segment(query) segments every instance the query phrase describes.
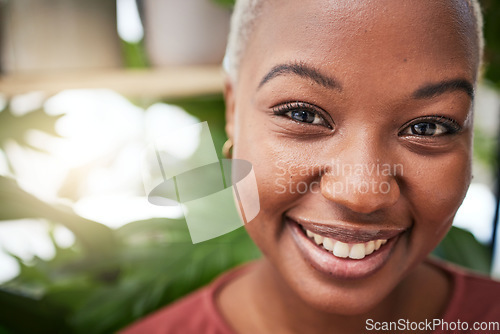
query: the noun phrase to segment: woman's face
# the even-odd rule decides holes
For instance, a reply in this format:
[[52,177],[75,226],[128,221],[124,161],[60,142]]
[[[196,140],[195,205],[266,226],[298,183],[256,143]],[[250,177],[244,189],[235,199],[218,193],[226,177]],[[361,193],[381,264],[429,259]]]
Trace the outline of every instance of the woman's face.
[[258,216],[246,225],[248,232],[291,289],[308,303],[326,311],[347,314],[361,313],[371,309],[393,290],[403,279],[444,237],[463,198],[470,181],[472,122],[471,108],[477,56],[472,18],[460,1],[409,0],[355,1],[277,1],[266,2],[241,62],[238,82],[227,90],[228,114],[228,132],[234,142],[233,157],[251,161],[258,181],[261,210]]

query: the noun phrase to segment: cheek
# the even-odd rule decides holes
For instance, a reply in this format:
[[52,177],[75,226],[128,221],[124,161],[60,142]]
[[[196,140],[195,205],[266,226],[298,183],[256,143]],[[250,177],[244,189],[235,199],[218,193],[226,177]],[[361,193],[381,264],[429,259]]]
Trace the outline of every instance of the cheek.
[[245,226],[249,234],[262,251],[269,256],[282,236],[284,225],[282,219],[283,213],[295,205],[300,198],[310,189],[310,185],[314,177],[300,172],[311,169],[308,164],[312,160],[307,150],[301,145],[296,146],[292,145],[290,140],[285,140],[278,135],[274,134],[267,128],[257,121],[259,117],[243,117],[238,121],[240,125],[235,132],[235,146],[233,152],[233,157],[251,162],[254,170],[257,181],[260,205],[259,214]]
[[268,131],[261,133],[251,130],[248,126],[240,132],[239,140],[234,152],[237,158],[248,160],[252,163],[257,180],[261,207],[261,214],[268,216],[281,216],[283,212],[292,207],[305,195],[312,190],[319,194],[319,176],[321,168],[321,161],[317,143],[299,143]]
[[442,239],[451,225],[455,214],[462,202],[470,182],[471,172],[471,164],[469,151],[462,151],[440,157],[432,157],[420,163],[409,164],[405,170],[405,188],[404,195],[411,205],[414,221],[412,234],[415,241],[424,247],[426,252],[430,252]]
[[[247,160],[251,162],[254,169],[258,187],[260,206],[260,211],[256,218],[246,225],[247,230],[252,238],[264,253],[268,253],[266,244],[272,243],[276,243],[280,238],[283,226],[282,221],[282,216],[285,211],[294,206],[294,202],[302,196],[299,192],[292,190],[297,187],[293,184],[298,180],[299,176],[295,175],[296,163],[292,163],[283,157],[283,150],[269,138],[260,137],[250,141],[240,141],[239,146],[236,153],[239,158]],[[305,192],[309,184],[306,179],[303,182]],[[258,145],[259,149],[254,149],[254,145]]]

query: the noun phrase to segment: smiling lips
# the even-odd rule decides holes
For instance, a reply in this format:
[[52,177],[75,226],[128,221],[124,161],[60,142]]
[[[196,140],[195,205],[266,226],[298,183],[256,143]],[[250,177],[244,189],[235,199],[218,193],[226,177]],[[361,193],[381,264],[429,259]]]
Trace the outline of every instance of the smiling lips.
[[284,216],[294,241],[304,260],[319,272],[336,279],[360,279],[371,275],[381,269],[389,259],[394,251],[400,237],[408,229],[400,226],[368,224],[361,226],[337,221],[335,225],[316,222],[296,217]]
[[347,258],[359,260],[365,258],[365,256],[372,254],[375,251],[379,250],[381,246],[387,243],[387,239],[381,239],[373,240],[363,243],[345,243],[341,241],[331,238],[322,236],[314,233],[302,227],[305,232],[309,238],[313,240],[316,244],[331,253],[335,256],[341,258]]

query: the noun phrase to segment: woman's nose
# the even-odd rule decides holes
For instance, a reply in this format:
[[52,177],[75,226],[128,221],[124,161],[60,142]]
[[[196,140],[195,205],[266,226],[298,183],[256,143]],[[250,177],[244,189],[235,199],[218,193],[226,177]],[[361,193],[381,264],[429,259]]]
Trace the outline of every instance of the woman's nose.
[[403,173],[403,166],[400,164],[393,164],[388,162],[384,162],[383,157],[385,154],[380,155],[378,150],[374,149],[374,144],[365,144],[357,147],[353,146],[337,155],[332,164],[325,169],[325,173],[322,175],[320,184],[321,194],[326,198],[355,212],[368,214],[376,211],[393,206],[398,200],[400,196],[400,188],[397,180]]

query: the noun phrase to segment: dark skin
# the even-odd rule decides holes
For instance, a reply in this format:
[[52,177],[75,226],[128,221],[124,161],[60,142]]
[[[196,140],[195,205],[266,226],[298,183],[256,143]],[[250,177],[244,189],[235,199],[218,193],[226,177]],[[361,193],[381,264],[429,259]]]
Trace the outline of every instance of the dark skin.
[[[366,320],[395,321],[401,318],[416,321],[439,318],[446,307],[452,289],[447,275],[423,260],[445,235],[465,194],[471,178],[472,107],[478,59],[472,18],[462,1],[405,0],[359,1],[280,1],[268,2],[247,45],[241,64],[237,83],[229,80],[226,85],[227,133],[234,143],[233,157],[248,160],[253,164],[259,188],[261,211],[245,228],[265,255],[247,274],[227,285],[220,293],[218,303],[229,324],[239,333],[364,333]],[[348,240],[379,231],[387,231],[386,260],[375,269],[356,276],[354,268],[370,259],[337,261],[338,265],[318,270],[320,261],[307,253],[314,245],[292,228],[292,224],[308,227],[314,225],[332,228]],[[376,164],[401,165],[402,169],[389,174],[359,175],[348,179],[355,184],[366,182],[375,186],[388,185],[387,192],[334,191],[330,184],[347,181],[345,177],[332,172],[332,159],[343,164]],[[311,185],[308,192],[296,192],[298,184]],[[278,176],[286,180],[287,192],[276,182]]]

